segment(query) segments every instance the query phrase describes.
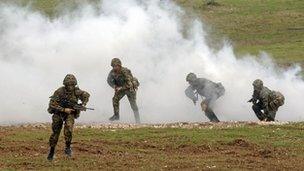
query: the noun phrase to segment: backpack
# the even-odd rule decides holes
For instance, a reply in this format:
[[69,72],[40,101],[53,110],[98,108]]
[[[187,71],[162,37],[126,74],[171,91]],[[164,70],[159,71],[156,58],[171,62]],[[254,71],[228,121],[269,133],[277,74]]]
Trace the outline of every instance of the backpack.
[[133,87],[134,89],[138,89],[138,88],[140,84],[137,78],[135,77],[133,77],[132,80]]
[[270,94],[272,94],[272,99],[270,103],[271,104],[269,104],[272,109],[276,109],[284,104],[285,100],[285,98],[283,94],[277,91],[274,91]]

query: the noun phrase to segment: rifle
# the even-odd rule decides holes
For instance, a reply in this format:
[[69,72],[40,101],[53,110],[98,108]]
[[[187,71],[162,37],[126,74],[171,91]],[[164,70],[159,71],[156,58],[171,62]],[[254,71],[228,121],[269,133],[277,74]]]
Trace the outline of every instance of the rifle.
[[65,98],[61,98],[52,96],[49,98],[56,101],[59,101],[59,103],[61,107],[75,109],[73,110],[79,111],[94,110],[94,108],[90,108],[86,107],[81,104],[79,104],[76,102],[72,102]]
[[257,103],[257,99],[253,98],[252,98],[248,101],[246,102],[251,103],[251,101],[254,105],[255,104]]

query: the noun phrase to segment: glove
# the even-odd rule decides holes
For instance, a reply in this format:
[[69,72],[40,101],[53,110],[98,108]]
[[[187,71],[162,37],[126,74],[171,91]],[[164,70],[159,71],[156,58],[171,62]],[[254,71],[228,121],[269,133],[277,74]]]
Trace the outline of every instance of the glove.
[[115,91],[116,93],[122,90],[122,87],[115,87]]
[[68,114],[70,114],[75,111],[74,109],[66,108],[64,108],[64,112]]
[[202,101],[201,105],[202,111],[206,112],[205,111],[207,110],[208,106],[205,102],[206,101]]

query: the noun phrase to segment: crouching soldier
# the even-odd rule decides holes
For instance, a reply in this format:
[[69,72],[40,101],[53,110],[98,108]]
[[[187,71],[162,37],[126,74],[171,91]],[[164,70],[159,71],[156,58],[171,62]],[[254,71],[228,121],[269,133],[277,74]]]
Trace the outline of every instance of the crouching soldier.
[[[73,74],[67,74],[63,81],[64,86],[57,89],[54,93],[50,98],[48,112],[52,114],[52,133],[49,140],[50,150],[47,159],[51,161],[54,157],[55,150],[61,130],[64,125],[65,149],[65,154],[71,158],[72,152],[71,147],[73,127],[74,125],[74,120],[79,117],[80,112],[89,108],[85,107],[89,99],[89,93],[80,89],[76,86],[78,82]],[[81,104],[78,104],[79,100],[81,101]]]
[[252,97],[248,102],[252,102],[253,104],[252,108],[256,115],[260,121],[273,121],[275,120],[276,112],[277,112],[279,107],[283,105],[285,100],[284,96],[279,92],[275,91],[272,91],[263,85],[263,81],[259,79],[258,79],[253,82],[253,86],[254,90]]
[[120,117],[119,112],[119,103],[122,98],[126,95],[127,96],[134,114],[136,123],[140,123],[140,118],[138,108],[136,101],[136,94],[139,84],[138,80],[134,77],[133,76],[130,70],[122,66],[120,59],[116,58],[113,58],[111,62],[112,69],[108,75],[107,81],[110,86],[114,89],[115,93],[113,99],[112,99],[114,111],[114,115],[108,119],[111,121],[119,120]]
[[219,122],[219,120],[215,114],[212,109],[212,106],[219,97],[223,96],[225,92],[225,88],[223,87],[221,83],[215,83],[207,79],[203,78],[197,78],[197,76],[193,73],[189,73],[186,78],[186,81],[190,84],[188,88],[185,91],[186,96],[191,99],[194,103],[195,105],[198,100],[198,96],[199,94],[202,98],[201,106],[202,110],[211,122]]

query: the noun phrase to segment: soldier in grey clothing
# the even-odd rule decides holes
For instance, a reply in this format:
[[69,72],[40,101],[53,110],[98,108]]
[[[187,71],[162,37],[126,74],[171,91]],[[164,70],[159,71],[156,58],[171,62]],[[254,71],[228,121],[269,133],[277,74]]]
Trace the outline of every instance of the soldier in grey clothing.
[[198,95],[200,95],[203,99],[202,103],[201,101],[201,105],[202,111],[204,111],[206,116],[208,117],[211,122],[219,122],[219,120],[215,114],[212,109],[212,106],[216,100],[220,97],[225,94],[225,89],[221,83],[215,83],[207,79],[203,78],[197,78],[197,76],[193,73],[189,73],[186,78],[186,81],[190,84],[189,86],[185,91],[186,96],[191,99],[194,103],[195,105],[198,100]]

